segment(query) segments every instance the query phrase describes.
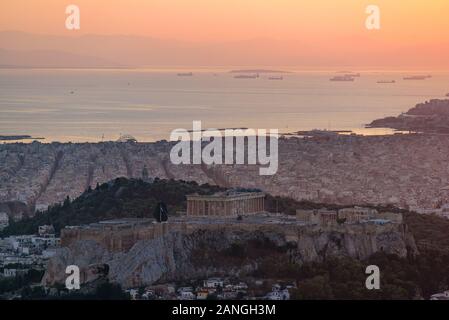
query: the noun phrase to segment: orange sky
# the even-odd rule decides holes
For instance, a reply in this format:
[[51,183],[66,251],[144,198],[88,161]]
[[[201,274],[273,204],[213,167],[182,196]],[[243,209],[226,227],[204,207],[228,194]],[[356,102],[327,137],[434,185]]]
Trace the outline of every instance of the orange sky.
[[[300,50],[305,47],[312,46],[316,49],[323,48],[327,50],[347,48],[348,55],[357,54],[358,48],[371,48],[374,53],[386,46],[394,45],[399,51],[401,47],[411,51],[417,47],[425,47],[436,55],[449,53],[449,0],[262,0],[38,0],[0,0],[0,30],[17,30],[37,33],[73,35],[78,34],[109,34],[142,35],[158,38],[183,40],[191,42],[223,42],[263,38],[275,39],[281,43],[284,50]],[[65,31],[65,7],[70,4],[77,4],[81,10],[81,31]],[[377,4],[381,10],[381,31],[370,31],[364,28],[364,22],[366,18],[365,9],[368,4]]]

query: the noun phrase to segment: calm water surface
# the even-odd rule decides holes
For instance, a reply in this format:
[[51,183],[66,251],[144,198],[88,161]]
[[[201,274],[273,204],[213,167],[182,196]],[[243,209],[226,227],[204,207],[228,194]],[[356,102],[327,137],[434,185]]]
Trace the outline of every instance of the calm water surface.
[[[385,130],[363,129],[364,125],[374,119],[406,111],[417,103],[434,98],[443,98],[449,91],[449,73],[434,73],[432,78],[422,81],[402,81],[403,76],[414,74],[395,72],[374,72],[364,73],[353,82],[331,82],[328,78],[335,76],[335,72],[296,72],[283,75],[284,80],[268,80],[268,75],[260,74],[259,79],[236,79],[228,72],[194,71],[193,77],[178,77],[176,71],[130,70],[50,70],[2,69],[0,73],[0,135],[27,134],[36,137],[45,137],[45,141],[71,141],[76,142],[110,140],[115,140],[122,134],[131,134],[140,141],[168,140],[171,130],[178,128],[191,129],[193,120],[201,120],[204,128],[244,127],[253,128],[276,128],[283,132],[313,129],[350,130],[366,134],[384,134]],[[377,84],[377,80],[396,80],[396,84]]]

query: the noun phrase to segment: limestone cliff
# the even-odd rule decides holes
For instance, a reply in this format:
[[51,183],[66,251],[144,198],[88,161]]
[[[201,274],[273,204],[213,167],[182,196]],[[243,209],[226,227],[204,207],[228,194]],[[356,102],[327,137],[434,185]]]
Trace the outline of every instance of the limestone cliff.
[[[239,224],[220,226],[210,224],[190,227],[181,231],[175,229],[153,239],[138,241],[128,252],[109,252],[97,242],[82,240],[75,242],[68,248],[62,248],[56,257],[50,260],[43,281],[46,285],[64,282],[66,276],[64,272],[67,265],[77,264],[82,271],[82,281],[87,282],[95,279],[99,266],[107,265],[109,270],[108,276],[111,281],[118,282],[124,287],[134,287],[151,284],[160,281],[172,281],[181,279],[202,278],[214,275],[244,275],[256,270],[261,260],[269,256],[285,256],[290,261],[300,265],[305,262],[318,261],[334,256],[348,256],[362,260],[381,250],[404,257],[408,254],[416,254],[417,250],[413,238],[404,224],[390,224],[382,226],[368,225],[346,225],[323,228],[315,226],[279,225],[247,226]],[[239,253],[239,248],[245,249],[244,254]]]

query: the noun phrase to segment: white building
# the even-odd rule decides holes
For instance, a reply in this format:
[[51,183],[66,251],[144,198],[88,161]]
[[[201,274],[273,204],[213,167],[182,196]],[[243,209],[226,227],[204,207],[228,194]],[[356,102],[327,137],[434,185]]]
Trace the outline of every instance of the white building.
[[33,258],[29,256],[25,257],[17,256],[8,256],[4,258],[3,264],[6,266],[12,264],[33,265],[32,264],[35,262]]
[[29,270],[23,269],[11,269],[5,268],[3,273],[4,277],[17,277],[15,276],[26,274],[26,272]]
[[194,293],[190,291],[182,291],[179,296],[179,299],[182,300],[194,300],[196,297]]
[[248,289],[248,285],[247,284],[243,282],[239,282],[238,284],[233,287],[237,290],[246,290]]
[[19,253],[28,255],[34,253],[39,253],[44,250],[49,248],[60,247],[60,238],[57,238],[52,235],[39,236],[29,235],[22,235],[20,236],[12,236],[5,239],[10,243],[11,247],[12,245],[13,250]]
[[183,292],[192,292],[194,291],[193,287],[180,287],[179,289],[178,287],[177,293],[180,294]]
[[145,300],[149,300],[151,298],[155,296],[155,294],[153,290],[146,290],[142,295],[142,297],[141,298]]
[[283,289],[285,290],[279,290],[270,292],[266,295],[265,299],[268,300],[288,300],[290,299],[290,295],[288,289]]
[[203,286],[207,288],[212,288],[223,287],[223,280],[219,278],[210,278],[208,279],[203,281]]
[[442,293],[433,294],[430,299],[431,300],[449,300],[449,290],[447,290]]

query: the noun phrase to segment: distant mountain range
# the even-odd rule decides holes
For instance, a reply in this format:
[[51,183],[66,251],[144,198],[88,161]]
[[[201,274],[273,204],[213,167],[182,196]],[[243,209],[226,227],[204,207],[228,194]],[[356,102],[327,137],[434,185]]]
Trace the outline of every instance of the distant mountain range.
[[20,51],[0,49],[0,67],[6,68],[19,67],[60,68],[68,67],[77,68],[106,67],[119,67],[120,64],[96,57],[91,56],[74,54],[66,52],[58,51],[39,50],[33,51]]
[[[91,34],[79,35],[54,35],[36,34],[14,31],[0,31],[0,67],[64,67],[68,68],[95,67],[168,67],[187,66],[192,67],[215,66],[241,66],[245,69],[250,66],[301,66],[307,68],[340,68],[344,66],[353,67],[389,67],[394,68],[415,67],[449,67],[449,61],[446,57],[449,50],[449,44],[441,43],[436,46],[402,46],[398,44],[386,42],[380,38],[372,39],[368,45],[358,46],[357,43],[363,39],[350,37],[334,39],[326,43],[318,42],[312,37],[306,37],[301,40],[285,42],[268,38],[259,38],[235,41],[225,41],[218,38],[214,41],[204,42],[191,42],[168,39],[158,39],[150,37],[126,35],[95,35]],[[342,44],[335,50],[335,42]],[[408,55],[413,51],[415,55]]]
[[290,58],[282,52],[282,47],[274,45],[272,40],[257,39],[243,42],[227,43],[191,43],[174,40],[161,40],[148,37],[113,35],[109,36],[97,35],[63,36],[33,34],[14,31],[1,31],[0,36],[0,66],[47,67],[131,67],[154,66],[170,66],[245,65],[263,64],[278,61],[278,57]]

